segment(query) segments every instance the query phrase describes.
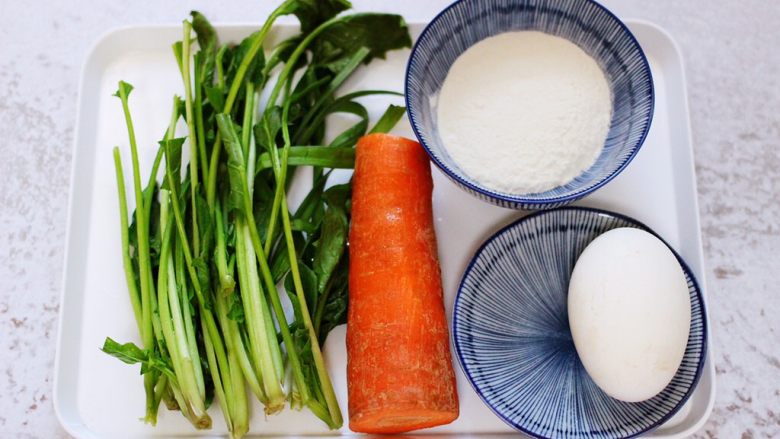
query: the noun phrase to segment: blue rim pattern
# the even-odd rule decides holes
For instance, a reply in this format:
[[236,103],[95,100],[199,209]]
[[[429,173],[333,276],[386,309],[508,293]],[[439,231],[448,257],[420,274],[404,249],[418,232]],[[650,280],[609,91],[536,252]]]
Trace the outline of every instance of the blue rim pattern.
[[[625,25],[611,12],[593,0],[459,0],[447,7],[430,22],[415,43],[407,65],[405,88],[407,111],[414,133],[433,161],[448,177],[466,191],[481,199],[504,207],[526,209],[541,209],[562,206],[588,195],[608,182],[623,170],[634,157],[645,140],[652,120],[655,97],[649,63],[638,42]],[[493,35],[512,30],[537,30],[566,38],[574,42],[595,59],[606,73],[613,96],[613,112],[610,130],[602,152],[593,165],[570,183],[542,193],[518,195],[503,193],[487,189],[463,173],[453,162],[443,146],[436,128],[434,102],[450,67],[457,57],[474,43]]]
[[707,335],[705,304],[698,284],[689,267],[675,251],[669,247],[683,268],[688,285],[692,309],[691,331],[682,363],[671,383],[660,394],[649,400],[638,403],[621,402],[608,396],[593,383],[578,358],[569,330],[566,299],[570,274],[579,255],[590,242],[602,233],[617,227],[633,227],[648,231],[663,241],[661,237],[642,223],[623,215],[593,208],[567,207],[532,214],[504,227],[482,245],[466,269],[455,300],[452,336],[460,367],[481,399],[507,424],[531,436],[542,438],[629,438],[645,433],[661,425],[678,411],[691,395],[701,376],[706,355]]

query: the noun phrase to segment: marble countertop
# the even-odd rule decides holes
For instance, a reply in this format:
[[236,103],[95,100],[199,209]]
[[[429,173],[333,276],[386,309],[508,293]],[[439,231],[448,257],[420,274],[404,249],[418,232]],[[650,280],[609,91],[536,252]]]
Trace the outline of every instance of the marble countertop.
[[[762,0],[729,1],[725,0],[614,0],[603,2],[623,18],[643,18],[665,27],[680,44],[686,61],[697,176],[718,392],[714,412],[698,436],[713,438],[780,437],[780,299],[776,275],[780,270],[780,156],[777,148],[780,137],[780,9],[774,2]],[[0,165],[0,433],[2,437],[67,437],[55,417],[51,395],[72,148],[80,67],[91,45],[105,31],[116,26],[180,22],[191,9],[199,9],[215,22],[261,22],[276,2],[238,1],[218,5],[210,1],[131,2],[84,0],[76,2],[0,0]],[[399,12],[411,19],[428,19],[447,2],[392,1],[360,0],[360,8]]]

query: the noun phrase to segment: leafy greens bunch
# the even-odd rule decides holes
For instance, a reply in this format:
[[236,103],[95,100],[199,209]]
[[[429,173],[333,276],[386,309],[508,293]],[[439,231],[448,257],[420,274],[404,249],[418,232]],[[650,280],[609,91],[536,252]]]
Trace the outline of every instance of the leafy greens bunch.
[[[141,364],[146,396],[146,423],[155,424],[160,403],[179,411],[198,429],[212,426],[207,409],[216,396],[232,437],[241,437],[248,431],[248,390],[264,404],[266,414],[278,413],[288,403],[294,408],[306,407],[333,429],[342,426],[342,416],[320,349],[329,330],[346,320],[348,254],[346,250],[350,207],[350,183],[326,187],[332,169],[353,167],[355,142],[369,131],[368,111],[357,99],[372,94],[398,94],[386,91],[368,90],[339,95],[339,88],[359,66],[412,43],[402,17],[388,14],[338,15],[351,6],[346,0],[285,0],[270,16],[260,29],[236,45],[220,44],[213,26],[197,11],[183,23],[183,39],[172,46],[184,84],[184,97],[174,96],[169,124],[159,145],[146,185],[142,186],[136,141],[128,100],[133,86],[121,81],[116,95],[121,101],[128,131],[132,166],[132,193],[136,208],[129,216],[123,166],[118,148],[113,148],[119,197],[123,262],[134,315],[143,346],[106,339],[102,350],[129,364]],[[294,212],[289,209],[286,192],[296,167],[313,166],[312,189]],[[300,20],[300,33],[271,47],[266,39],[276,18],[292,14]],[[349,113],[358,121],[326,143],[325,130],[329,114]],[[403,107],[390,105],[370,131],[387,132],[403,115]],[[182,117],[187,125],[186,135],[179,137],[176,127]],[[293,312],[285,315],[285,301],[289,301]],[[184,149],[189,148],[189,163],[184,163]]]

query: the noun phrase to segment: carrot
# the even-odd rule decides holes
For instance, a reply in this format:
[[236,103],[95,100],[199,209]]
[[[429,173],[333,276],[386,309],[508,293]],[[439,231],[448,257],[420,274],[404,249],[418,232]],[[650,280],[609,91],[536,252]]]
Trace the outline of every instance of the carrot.
[[349,418],[350,430],[367,433],[398,433],[450,423],[459,416],[458,400],[450,353],[447,324],[442,298],[442,289],[431,203],[432,182],[428,157],[419,143],[404,138],[382,134],[371,134],[358,141],[353,182],[352,214],[350,234],[349,305],[347,333]]

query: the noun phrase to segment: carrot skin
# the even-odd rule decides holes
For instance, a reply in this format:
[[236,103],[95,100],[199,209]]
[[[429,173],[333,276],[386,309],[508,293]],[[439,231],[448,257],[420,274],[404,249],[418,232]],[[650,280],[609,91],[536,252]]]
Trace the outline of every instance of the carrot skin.
[[355,173],[353,179],[352,214],[350,233],[350,298],[347,333],[349,411],[351,429],[356,432],[375,433],[397,433],[449,423],[458,417],[458,399],[450,352],[448,331],[442,296],[442,289],[431,203],[432,183],[429,160],[422,147],[412,140],[384,134],[372,134],[362,138],[357,145]]

